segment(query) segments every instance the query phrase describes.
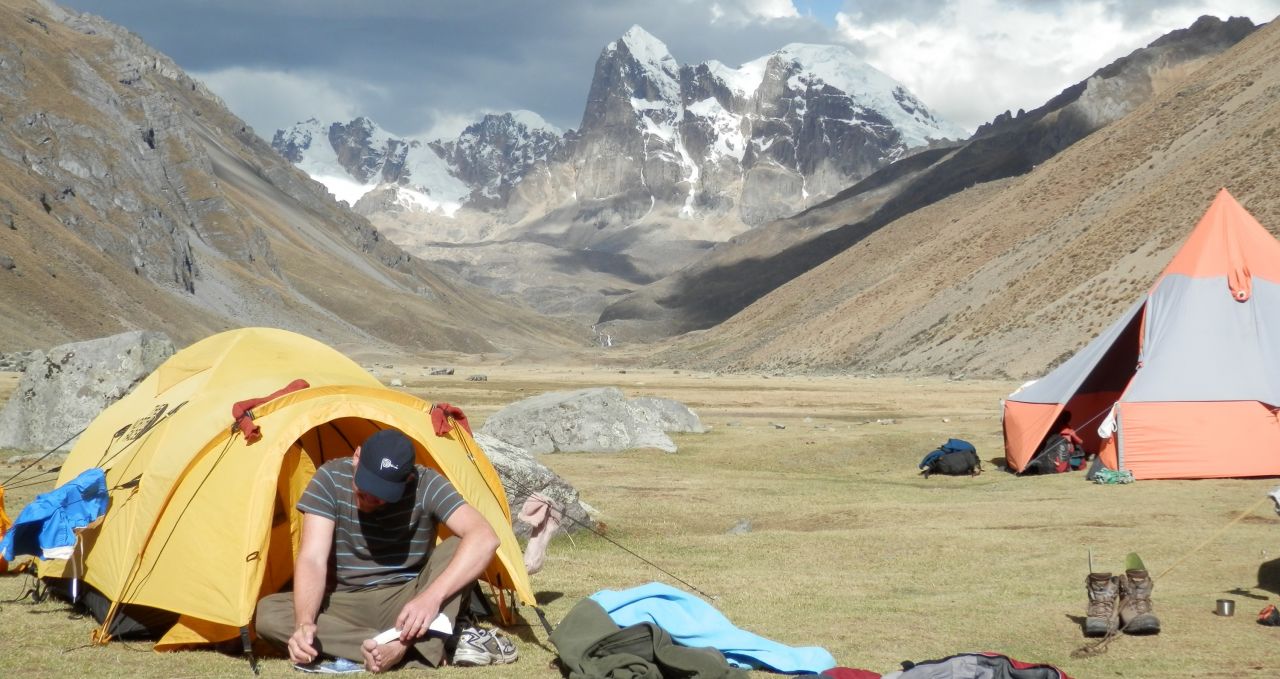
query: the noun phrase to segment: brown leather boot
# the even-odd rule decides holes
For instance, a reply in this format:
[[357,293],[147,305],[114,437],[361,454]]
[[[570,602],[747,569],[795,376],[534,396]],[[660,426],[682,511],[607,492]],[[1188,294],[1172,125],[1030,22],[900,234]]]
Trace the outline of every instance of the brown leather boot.
[[1120,590],[1119,579],[1108,573],[1090,573],[1086,579],[1086,587],[1089,600],[1083,634],[1088,637],[1104,636],[1116,627],[1116,614],[1117,598]]
[[1160,623],[1153,611],[1151,597],[1153,582],[1146,570],[1128,570],[1120,579],[1120,614],[1121,628],[1124,632],[1132,634],[1154,634],[1160,632]]

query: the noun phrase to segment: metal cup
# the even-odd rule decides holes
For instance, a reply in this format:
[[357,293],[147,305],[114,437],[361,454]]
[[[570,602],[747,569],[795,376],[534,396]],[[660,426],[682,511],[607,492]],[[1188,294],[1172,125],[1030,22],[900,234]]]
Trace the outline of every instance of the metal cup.
[[1218,599],[1216,602],[1215,614],[1222,616],[1231,616],[1234,614],[1235,604],[1234,600],[1228,599]]

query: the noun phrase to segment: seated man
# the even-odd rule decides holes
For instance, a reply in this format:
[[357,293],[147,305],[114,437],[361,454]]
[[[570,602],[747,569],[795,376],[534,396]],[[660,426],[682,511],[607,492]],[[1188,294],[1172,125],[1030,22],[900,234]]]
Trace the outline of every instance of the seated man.
[[[255,626],[260,637],[287,648],[291,661],[306,666],[325,656],[361,660],[370,672],[383,672],[409,660],[439,667],[444,657],[443,638],[428,635],[428,627],[441,611],[454,623],[464,591],[480,576],[496,552],[500,540],[479,512],[465,503],[449,482],[437,472],[415,463],[413,441],[397,430],[382,430],[368,437],[352,456],[328,461],[317,471],[296,507],[304,514],[300,547],[294,570],[293,591],[269,595],[258,604]],[[379,645],[372,638],[391,627],[400,631],[398,639]],[[437,526],[442,521],[455,536],[436,546]]]

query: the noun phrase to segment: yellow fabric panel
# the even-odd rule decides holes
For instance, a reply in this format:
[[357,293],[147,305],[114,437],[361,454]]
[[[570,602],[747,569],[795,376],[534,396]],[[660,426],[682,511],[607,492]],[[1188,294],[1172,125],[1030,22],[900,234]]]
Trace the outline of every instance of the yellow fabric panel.
[[187,379],[208,369],[208,366],[199,367],[195,366],[172,365],[164,364],[157,371],[158,374],[156,388],[158,397],[173,386]]
[[159,652],[166,651],[173,651],[236,639],[239,635],[239,628],[215,623],[190,616],[182,615],[178,620],[155,645],[154,650]]
[[11,520],[5,512],[4,495],[4,488],[0,486],[0,538],[4,535],[12,524]]

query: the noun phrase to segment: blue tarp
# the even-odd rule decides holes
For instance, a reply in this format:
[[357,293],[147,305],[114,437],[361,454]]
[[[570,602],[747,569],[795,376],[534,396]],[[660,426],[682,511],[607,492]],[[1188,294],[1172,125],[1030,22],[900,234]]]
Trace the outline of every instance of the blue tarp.
[[91,468],[59,487],[38,496],[22,510],[0,543],[0,555],[11,562],[16,555],[26,554],[43,557],[46,550],[74,546],[76,539],[74,529],[85,526],[104,514],[109,500],[103,469]]
[[653,623],[667,632],[675,642],[685,646],[717,648],[734,666],[756,669],[766,669],[782,673],[818,673],[836,666],[833,656],[827,650],[817,647],[790,647],[737,628],[719,611],[699,598],[661,583],[650,583],[634,588],[620,591],[603,590],[588,597],[603,607],[615,624],[624,627],[645,622]]

